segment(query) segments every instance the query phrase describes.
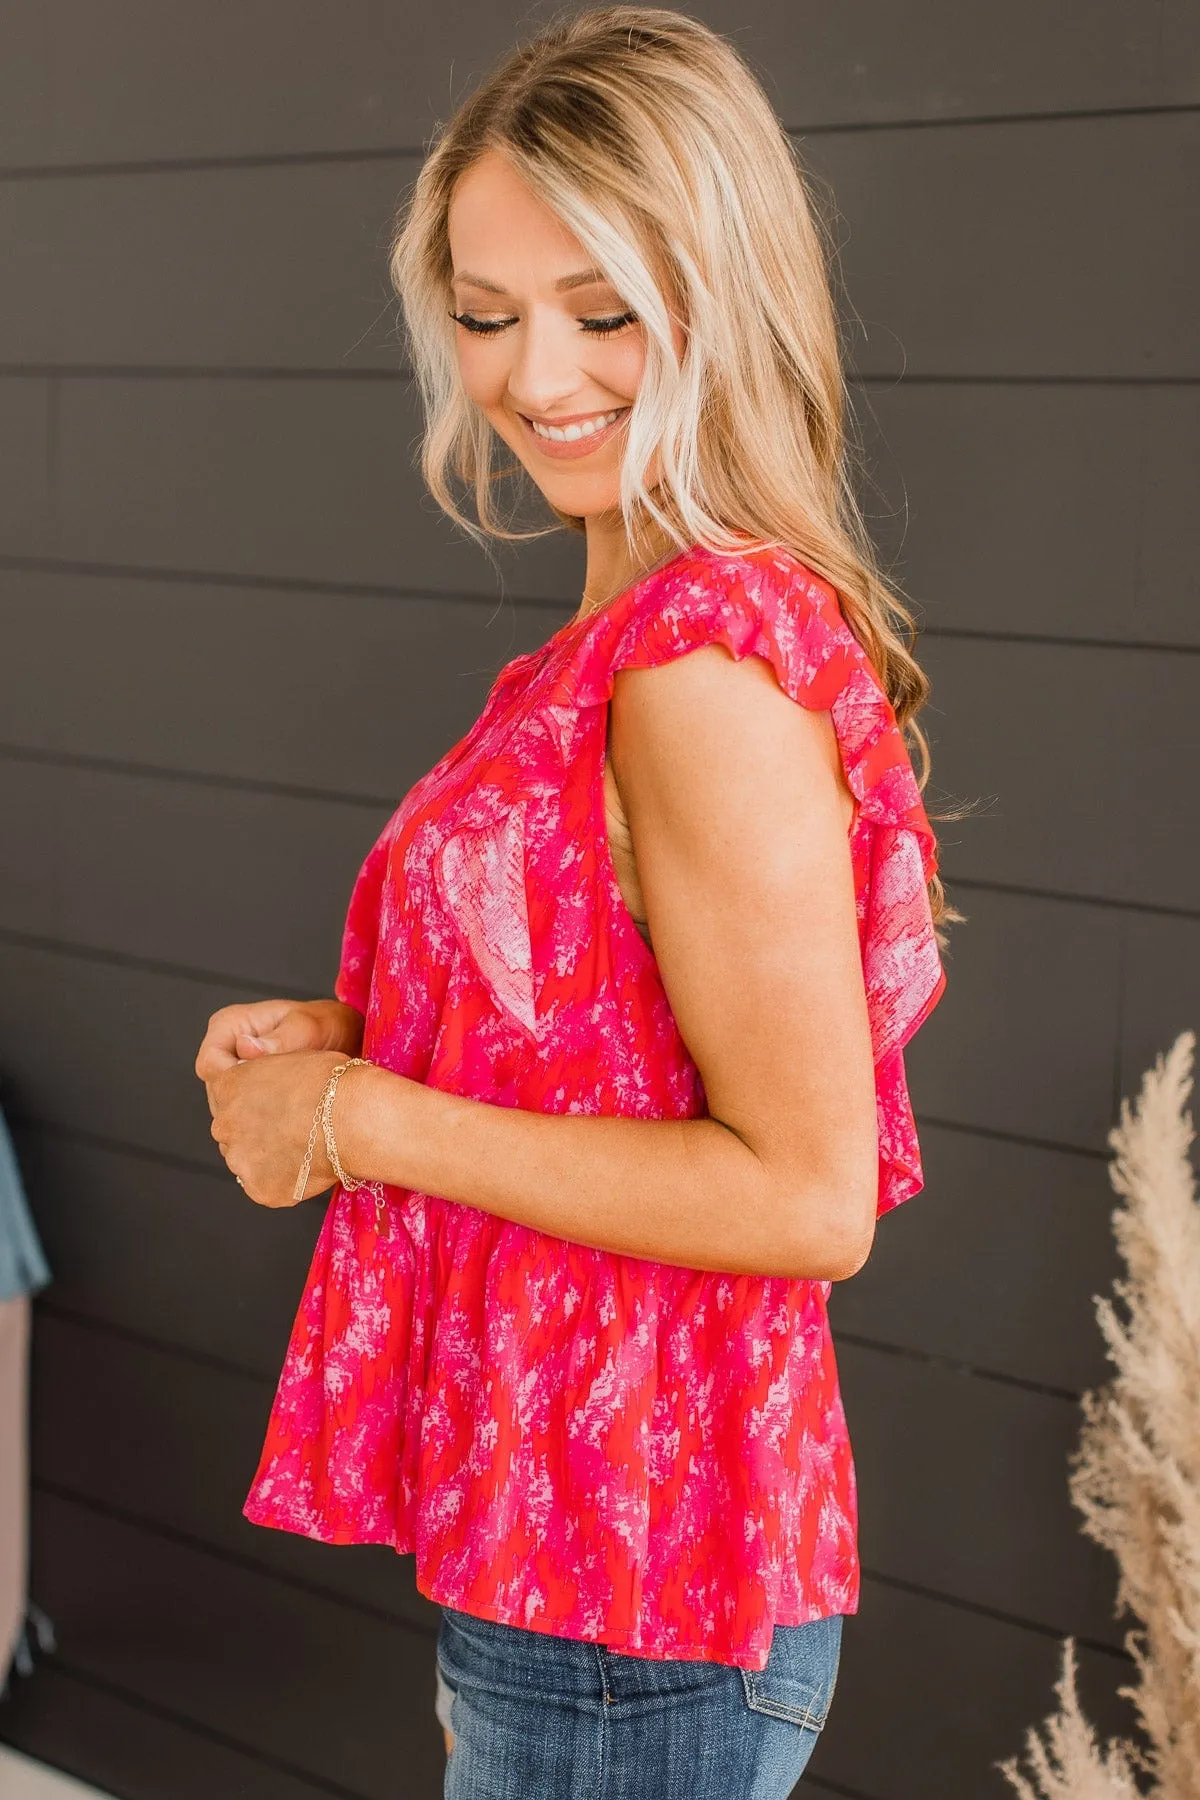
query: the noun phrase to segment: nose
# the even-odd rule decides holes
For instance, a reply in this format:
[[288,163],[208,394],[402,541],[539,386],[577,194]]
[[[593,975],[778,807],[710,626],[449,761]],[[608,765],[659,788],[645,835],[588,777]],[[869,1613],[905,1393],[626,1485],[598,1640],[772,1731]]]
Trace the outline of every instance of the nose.
[[567,403],[580,393],[584,377],[578,362],[578,328],[558,310],[534,307],[513,334],[514,352],[508,380],[509,393],[516,409],[531,416],[548,415],[567,409]]

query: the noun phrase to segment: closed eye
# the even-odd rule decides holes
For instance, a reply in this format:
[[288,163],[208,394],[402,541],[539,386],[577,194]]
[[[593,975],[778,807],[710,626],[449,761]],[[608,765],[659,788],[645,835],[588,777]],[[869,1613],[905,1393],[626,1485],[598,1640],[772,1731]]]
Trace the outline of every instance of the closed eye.
[[[582,330],[592,335],[607,336],[637,321],[635,312],[628,311],[621,314],[607,317],[581,319],[579,323]],[[507,328],[518,321],[512,318],[481,320],[469,314],[451,312],[449,316],[468,331],[478,335],[491,335]]]

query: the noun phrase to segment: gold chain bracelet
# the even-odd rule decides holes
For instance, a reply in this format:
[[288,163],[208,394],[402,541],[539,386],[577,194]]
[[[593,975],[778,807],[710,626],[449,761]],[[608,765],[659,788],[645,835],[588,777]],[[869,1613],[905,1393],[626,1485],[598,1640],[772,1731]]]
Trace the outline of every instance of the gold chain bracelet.
[[349,1176],[343,1168],[338,1155],[332,1124],[332,1109],[338,1081],[341,1075],[351,1066],[367,1066],[367,1059],[353,1058],[335,1067],[332,1071],[323,1097],[320,1114],[328,1160],[339,1183],[347,1191],[354,1191],[368,1185]]
[[350,1191],[367,1184],[349,1180],[341,1168],[333,1138],[331,1116],[333,1098],[340,1078],[350,1066],[370,1066],[368,1059],[356,1057],[337,1064],[331,1072],[324,1091],[316,1107],[303,1159],[293,1190],[293,1205],[302,1201],[310,1174],[318,1131],[324,1129],[326,1147],[331,1166],[338,1181]]

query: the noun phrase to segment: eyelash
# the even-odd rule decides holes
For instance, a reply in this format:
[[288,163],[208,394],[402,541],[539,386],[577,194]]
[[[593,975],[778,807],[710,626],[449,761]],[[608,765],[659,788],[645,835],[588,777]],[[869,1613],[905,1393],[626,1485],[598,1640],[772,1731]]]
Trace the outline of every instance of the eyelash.
[[[620,314],[593,320],[580,320],[581,328],[590,335],[608,336],[636,321],[637,315],[631,311]],[[461,314],[451,311],[449,316],[459,324],[476,335],[491,335],[506,328],[514,320],[480,321],[467,314]]]

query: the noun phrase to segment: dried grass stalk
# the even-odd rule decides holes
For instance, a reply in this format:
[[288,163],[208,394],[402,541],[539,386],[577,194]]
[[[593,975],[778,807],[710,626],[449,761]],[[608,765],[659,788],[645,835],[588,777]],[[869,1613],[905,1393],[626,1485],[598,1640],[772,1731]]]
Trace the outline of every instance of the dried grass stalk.
[[1113,1552],[1119,1566],[1116,1614],[1128,1609],[1143,1622],[1124,1639],[1138,1670],[1139,1684],[1117,1690],[1135,1704],[1149,1741],[1149,1754],[1115,1742],[1101,1755],[1076,1701],[1073,1639],[1066,1642],[1059,1715],[1046,1723],[1047,1749],[1031,1730],[1026,1744],[1037,1788],[1018,1774],[1014,1759],[997,1765],[1025,1800],[1122,1800],[1137,1794],[1133,1768],[1149,1773],[1157,1800],[1200,1800],[1200,1217],[1189,1150],[1195,1136],[1187,1104],[1196,1036],[1186,1030],[1145,1075],[1137,1107],[1122,1099],[1119,1124],[1109,1132],[1111,1184],[1124,1201],[1112,1214],[1115,1239],[1128,1273],[1112,1285],[1126,1312],[1122,1320],[1109,1298],[1095,1296],[1096,1314],[1116,1373],[1106,1388],[1083,1395],[1081,1441],[1071,1460],[1070,1491],[1087,1535]]
[[1055,1688],[1060,1704],[1059,1713],[1045,1722],[1045,1744],[1032,1727],[1026,1734],[1026,1754],[1037,1785],[1026,1780],[1019,1772],[1016,1757],[997,1765],[1023,1800],[1139,1800],[1132,1765],[1137,1755],[1121,1744],[1110,1742],[1105,1752],[1099,1750],[1092,1730],[1080,1710],[1076,1689],[1075,1639],[1068,1637],[1063,1646],[1063,1669]]

